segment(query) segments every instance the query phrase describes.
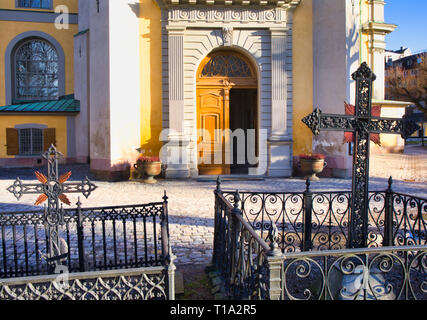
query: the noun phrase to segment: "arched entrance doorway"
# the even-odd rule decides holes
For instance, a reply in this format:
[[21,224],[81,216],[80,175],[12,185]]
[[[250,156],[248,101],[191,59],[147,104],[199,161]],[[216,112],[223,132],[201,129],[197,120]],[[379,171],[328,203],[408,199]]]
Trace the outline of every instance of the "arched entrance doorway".
[[197,114],[199,171],[200,175],[232,174],[236,173],[247,174],[249,167],[257,165],[253,160],[257,155],[258,101],[257,94],[258,83],[256,71],[251,62],[242,54],[232,51],[219,51],[210,54],[201,62],[197,74]]

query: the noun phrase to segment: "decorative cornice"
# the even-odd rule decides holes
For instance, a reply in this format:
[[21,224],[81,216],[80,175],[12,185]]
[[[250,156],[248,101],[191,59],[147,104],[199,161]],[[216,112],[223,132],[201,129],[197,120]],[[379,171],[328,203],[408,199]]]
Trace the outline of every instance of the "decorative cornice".
[[290,30],[290,28],[281,26],[279,27],[269,27],[269,29],[271,33],[272,36],[283,36],[287,35],[287,34]]
[[242,24],[241,27],[244,27],[244,24],[259,23],[282,24],[287,22],[287,17],[286,10],[278,7],[274,8],[270,7],[221,7],[208,6],[200,7],[179,7],[170,7],[167,14],[169,23],[176,24],[197,23],[197,27],[201,24],[235,23]]
[[186,26],[180,25],[178,25],[170,24],[166,26],[166,31],[167,29],[168,34],[173,35],[183,35],[186,29]]
[[397,25],[384,23],[385,22],[378,22],[371,21],[364,23],[362,26],[362,31],[365,33],[371,33],[385,35],[390,33],[394,31],[397,27]]
[[217,6],[215,5],[224,6],[252,6],[250,7],[258,6],[262,6],[281,7],[285,9],[293,9],[298,6],[301,0],[163,0],[164,4],[168,6],[179,6],[183,5],[187,6],[200,5]]

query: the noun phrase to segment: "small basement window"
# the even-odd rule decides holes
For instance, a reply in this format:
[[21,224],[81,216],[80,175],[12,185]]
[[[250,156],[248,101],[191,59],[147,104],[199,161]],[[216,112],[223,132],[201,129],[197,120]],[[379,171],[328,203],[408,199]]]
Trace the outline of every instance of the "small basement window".
[[39,125],[32,126],[26,125],[18,125],[14,128],[6,128],[6,138],[7,142],[6,146],[7,150],[7,155],[24,156],[40,156],[43,152],[47,151],[51,144],[56,145],[56,132],[55,128],[49,128]]
[[43,130],[36,128],[28,128],[24,129],[18,129],[19,135],[19,155],[39,155],[43,150]]

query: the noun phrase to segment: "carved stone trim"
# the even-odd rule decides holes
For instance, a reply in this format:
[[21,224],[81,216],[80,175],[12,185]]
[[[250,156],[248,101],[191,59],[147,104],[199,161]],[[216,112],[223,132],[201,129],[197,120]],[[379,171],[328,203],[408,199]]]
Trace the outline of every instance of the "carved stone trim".
[[289,9],[295,9],[299,4],[302,0],[161,0],[163,4],[167,6],[171,5],[176,6],[186,6],[190,5],[195,6],[195,5],[224,6],[224,5],[229,6],[271,6],[284,8]]
[[273,23],[286,23],[287,19],[286,10],[281,8],[251,8],[251,9],[242,7],[240,8],[228,8],[224,7],[220,8],[210,7],[193,8],[189,7],[185,8],[177,7],[168,9],[168,22],[190,22],[221,23],[264,23],[268,22]]
[[232,46],[233,40],[233,31],[234,31],[233,27],[229,26],[226,26],[222,28],[223,41],[223,45],[226,46]]

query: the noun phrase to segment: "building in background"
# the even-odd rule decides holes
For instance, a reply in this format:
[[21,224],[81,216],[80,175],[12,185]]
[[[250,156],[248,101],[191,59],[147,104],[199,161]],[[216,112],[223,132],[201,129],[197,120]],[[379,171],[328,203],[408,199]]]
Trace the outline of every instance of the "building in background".
[[396,50],[386,50],[385,53],[385,58],[386,64],[388,63],[392,63],[393,61],[401,59],[407,56],[413,55],[410,48],[401,47],[400,49]]
[[[75,131],[75,124],[79,116],[79,102],[74,99],[74,60],[73,37],[78,31],[78,0],[48,0],[40,1],[2,0],[0,6],[0,76],[0,166],[32,166],[41,164],[40,153],[47,149],[51,143],[55,144],[69,162],[76,158]],[[58,29],[63,26],[60,14],[53,11],[60,5],[65,5],[68,10],[66,29]]]
[[400,101],[410,101],[412,104],[406,108],[406,114],[414,120],[418,122],[423,129],[421,132],[417,132],[413,135],[424,137],[426,124],[427,108],[427,52],[421,52],[419,53],[408,56],[386,63],[386,71],[385,92],[387,99],[390,99]]

